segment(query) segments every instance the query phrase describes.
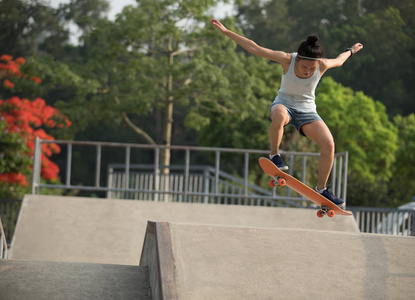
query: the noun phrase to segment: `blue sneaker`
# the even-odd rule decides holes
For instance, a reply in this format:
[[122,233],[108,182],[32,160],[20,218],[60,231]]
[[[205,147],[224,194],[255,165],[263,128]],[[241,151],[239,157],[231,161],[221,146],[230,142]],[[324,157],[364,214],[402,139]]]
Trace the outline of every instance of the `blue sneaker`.
[[278,153],[277,155],[273,155],[275,156],[271,158],[273,159],[269,159],[282,171],[287,171],[289,168],[282,160],[281,156]]
[[327,188],[320,193],[317,189],[316,187],[315,190],[321,194],[323,196],[338,206],[342,206],[344,205],[344,201],[338,198]]

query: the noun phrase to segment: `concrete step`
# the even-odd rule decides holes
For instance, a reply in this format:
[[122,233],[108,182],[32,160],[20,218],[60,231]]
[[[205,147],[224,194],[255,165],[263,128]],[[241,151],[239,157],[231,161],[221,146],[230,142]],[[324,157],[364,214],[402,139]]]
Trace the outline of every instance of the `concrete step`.
[[82,263],[43,261],[5,260],[0,260],[0,300],[43,300],[89,299],[110,300],[117,299],[134,300],[139,299],[148,300],[152,299],[148,274],[148,268],[136,266]]

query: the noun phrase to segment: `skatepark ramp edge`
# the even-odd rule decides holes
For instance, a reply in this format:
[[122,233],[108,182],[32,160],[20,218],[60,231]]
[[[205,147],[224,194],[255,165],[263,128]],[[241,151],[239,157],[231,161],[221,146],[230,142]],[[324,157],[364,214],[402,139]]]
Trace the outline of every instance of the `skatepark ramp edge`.
[[151,289],[153,299],[169,299],[173,300],[178,299],[176,288],[174,262],[170,232],[169,223],[165,222],[153,222],[149,221],[147,227],[140,262],[140,266],[148,267],[149,271],[149,278]]
[[402,237],[374,234],[297,229],[259,228],[249,227],[157,222],[149,222],[141,258],[140,266],[148,266],[153,299],[222,299],[374,299],[404,299],[415,292],[413,281],[415,277],[415,258],[411,250],[415,245],[415,239],[408,237]]

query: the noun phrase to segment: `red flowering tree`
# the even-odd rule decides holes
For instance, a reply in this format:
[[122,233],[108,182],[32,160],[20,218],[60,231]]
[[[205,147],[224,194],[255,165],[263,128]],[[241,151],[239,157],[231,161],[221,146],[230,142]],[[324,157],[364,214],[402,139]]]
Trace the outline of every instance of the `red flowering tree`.
[[[37,77],[22,73],[20,67],[26,61],[22,58],[13,59],[10,55],[1,55],[0,60],[0,127],[1,131],[0,136],[0,186],[28,186],[27,174],[29,176],[34,150],[34,142],[36,137],[43,139],[54,140],[54,138],[45,131],[49,128],[58,128],[69,127],[71,124],[67,117],[62,114],[56,109],[46,104],[45,100],[38,98],[31,100],[17,96],[13,96],[3,100],[3,94],[13,94],[16,83],[22,80],[28,80],[34,84],[41,84],[41,79]],[[60,147],[55,144],[42,144],[42,155],[41,174],[42,178],[49,181],[58,181],[59,167],[49,159],[52,155],[60,152]],[[3,187],[0,192],[4,193],[5,189]]]

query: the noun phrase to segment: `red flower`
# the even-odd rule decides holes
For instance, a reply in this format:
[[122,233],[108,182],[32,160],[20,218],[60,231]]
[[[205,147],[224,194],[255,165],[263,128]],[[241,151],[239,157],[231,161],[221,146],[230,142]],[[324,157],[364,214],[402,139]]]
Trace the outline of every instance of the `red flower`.
[[21,64],[25,64],[26,60],[22,57],[18,57],[20,58],[15,59],[15,62],[21,65]]
[[46,156],[42,154],[41,173],[42,177],[48,180],[56,180],[58,179],[58,175],[60,170],[58,166],[49,160]]
[[33,81],[38,84],[42,84],[40,83],[42,82],[40,78],[35,76],[32,76],[30,79]]
[[[0,117],[8,123],[7,131],[18,133],[25,141],[28,147],[27,152],[23,154],[33,158],[34,146],[34,142],[36,137],[47,140],[54,140],[54,138],[41,128],[52,127],[56,127],[60,128],[65,126],[69,127],[71,123],[67,117],[59,112],[57,109],[47,105],[45,100],[41,98],[37,98],[32,101],[24,98],[14,96],[5,100],[0,100]],[[42,82],[40,78],[35,76],[30,77],[20,72],[20,66],[26,62],[22,57],[15,60],[9,55],[4,55],[0,57],[0,80],[3,80],[3,85],[7,88],[12,88],[16,85],[8,79],[11,77],[16,77],[26,78],[38,84]],[[44,179],[51,180],[58,180],[59,171],[59,167],[48,158],[61,151],[59,146],[55,144],[43,144],[41,150],[41,174]],[[16,183],[17,185],[28,186],[27,181],[25,176],[20,173],[16,174],[0,174],[0,182]]]
[[0,57],[1,62],[2,61],[9,61],[13,59],[13,57],[9,55],[5,55],[7,54],[3,55]]
[[15,86],[15,84],[7,79],[5,79],[3,83],[5,88],[14,88]]
[[28,186],[28,183],[26,179],[26,176],[20,173],[9,173],[7,174],[0,174],[0,182],[4,182],[13,184],[14,183],[15,183],[21,186]]

